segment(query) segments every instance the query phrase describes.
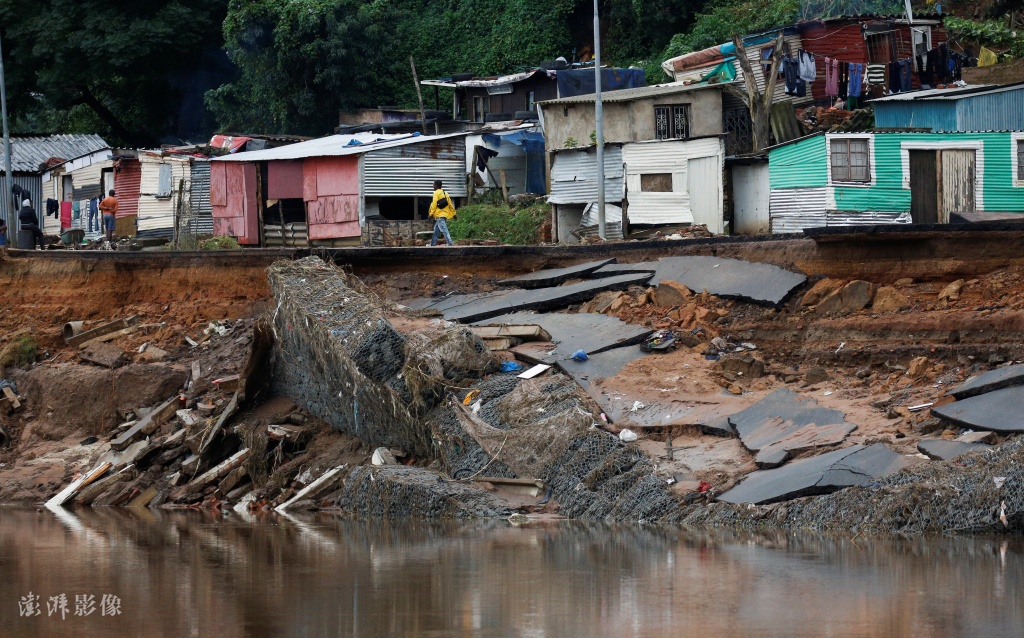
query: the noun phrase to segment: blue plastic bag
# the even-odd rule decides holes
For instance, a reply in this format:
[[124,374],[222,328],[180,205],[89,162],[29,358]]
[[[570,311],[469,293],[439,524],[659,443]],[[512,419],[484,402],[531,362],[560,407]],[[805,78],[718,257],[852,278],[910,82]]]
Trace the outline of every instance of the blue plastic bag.
[[579,349],[573,354],[571,358],[578,362],[584,362],[588,360],[588,355],[583,349]]
[[506,373],[509,372],[515,372],[521,370],[522,366],[518,363],[513,361],[506,361],[501,364],[500,368],[500,372]]

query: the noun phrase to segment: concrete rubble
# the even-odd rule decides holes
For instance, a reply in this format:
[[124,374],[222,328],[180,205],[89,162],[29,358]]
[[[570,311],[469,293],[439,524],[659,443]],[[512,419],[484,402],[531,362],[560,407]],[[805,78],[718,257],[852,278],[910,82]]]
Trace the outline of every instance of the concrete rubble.
[[869,446],[855,445],[817,456],[792,462],[783,468],[757,471],[752,473],[739,485],[719,496],[719,500],[729,503],[742,503],[765,504],[807,496],[833,493],[842,488],[869,482],[889,476],[906,466],[910,462],[881,444]]
[[[1009,457],[1019,452],[1017,413],[1024,389],[1024,366],[976,362],[951,370],[949,360],[922,349],[874,354],[866,344],[874,313],[900,313],[927,295],[936,304],[963,304],[977,293],[973,281],[914,290],[914,284],[824,278],[807,287],[805,275],[773,265],[720,257],[672,256],[629,265],[608,259],[490,280],[481,286],[455,285],[419,280],[409,294],[390,296],[389,280],[354,276],[317,257],[275,262],[265,270],[268,301],[263,313],[241,320],[204,321],[186,332],[139,330],[148,318],[97,322],[81,334],[112,339],[73,344],[75,362],[36,366],[7,388],[6,409],[34,429],[16,429],[2,420],[6,440],[51,441],[16,459],[24,478],[5,493],[34,494],[61,507],[186,507],[280,514],[316,509],[376,518],[505,518],[515,515],[674,523],[827,527],[855,512],[888,531],[909,525],[927,532],[962,523],[984,528],[987,513],[970,511],[963,522],[929,510],[930,522],[900,520],[894,494],[923,494],[930,480],[956,484],[955,473],[973,467],[968,492],[983,495],[986,470],[1005,478],[1014,529],[1024,528],[1021,477]],[[788,350],[779,346],[815,330],[821,349]],[[73,388],[84,388],[81,416],[60,400]],[[639,347],[655,332],[674,344],[660,353]],[[551,366],[530,379],[518,376],[534,362]],[[130,374],[141,375],[134,391],[125,389]]]

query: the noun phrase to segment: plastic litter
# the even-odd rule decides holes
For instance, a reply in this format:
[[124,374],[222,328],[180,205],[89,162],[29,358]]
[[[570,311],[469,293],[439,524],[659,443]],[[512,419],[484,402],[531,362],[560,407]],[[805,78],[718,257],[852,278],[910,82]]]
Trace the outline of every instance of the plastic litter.
[[997,489],[1002,488],[1006,481],[1006,477],[993,477],[993,481],[995,486]]
[[586,352],[582,349],[575,351],[571,357],[572,360],[579,362],[583,362],[587,361],[589,357]]
[[619,439],[624,442],[631,442],[636,441],[638,437],[636,433],[629,429],[623,429],[619,434]]
[[480,389],[474,389],[467,394],[463,400],[463,405],[469,406],[476,398],[480,393]]
[[518,371],[522,369],[521,364],[513,361],[507,361],[502,363],[499,369],[502,373],[513,372]]
[[646,406],[645,404],[639,401],[634,401],[634,402],[630,411],[634,413],[641,409],[645,408]]

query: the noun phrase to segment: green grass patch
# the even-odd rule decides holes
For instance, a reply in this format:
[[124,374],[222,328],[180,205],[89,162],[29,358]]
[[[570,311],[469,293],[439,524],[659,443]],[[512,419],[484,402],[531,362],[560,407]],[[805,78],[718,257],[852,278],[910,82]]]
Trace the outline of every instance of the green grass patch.
[[456,218],[448,222],[449,230],[453,240],[457,241],[462,239],[477,240],[494,239],[506,244],[517,245],[537,244],[540,239],[541,228],[550,218],[550,206],[545,203],[533,202],[521,207],[510,207],[503,204],[494,204],[480,203],[465,206],[459,210]]

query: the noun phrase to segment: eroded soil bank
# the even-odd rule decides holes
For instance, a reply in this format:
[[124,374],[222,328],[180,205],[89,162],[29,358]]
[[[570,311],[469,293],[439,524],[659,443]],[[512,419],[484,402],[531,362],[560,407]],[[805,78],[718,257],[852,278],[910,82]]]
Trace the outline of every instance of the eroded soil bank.
[[[23,405],[0,416],[8,446],[0,452],[0,498],[5,502],[43,502],[111,452],[110,445],[156,408],[175,400],[151,428],[116,453],[134,453],[129,468],[104,477],[70,504],[222,507],[244,502],[249,509],[269,508],[299,497],[295,507],[336,508],[369,515],[484,516],[531,515],[658,520],[704,524],[811,526],[888,531],[995,531],[1021,529],[1020,445],[1004,433],[989,437],[995,448],[946,461],[921,459],[916,445],[924,439],[955,439],[962,431],[910,406],[942,403],[949,389],[971,376],[1024,359],[1024,269],[1008,251],[965,248],[965,239],[947,236],[914,243],[909,250],[866,242],[818,244],[808,239],[682,244],[619,252],[619,262],[656,259],[667,254],[706,254],[770,262],[811,276],[779,309],[699,294],[673,305],[658,304],[655,291],[640,287],[609,294],[560,312],[599,312],[651,329],[676,329],[696,336],[682,348],[630,362],[609,378],[595,378],[589,395],[557,371],[531,384],[510,381],[496,366],[514,355],[499,351],[490,363],[456,371],[441,358],[419,360],[419,370],[440,362],[415,388],[388,386],[414,405],[410,420],[427,428],[404,444],[367,435],[367,410],[339,426],[339,407],[282,394],[282,386],[253,372],[275,370],[260,335],[282,338],[278,302],[271,294],[266,269],[279,255],[102,259],[7,259],[0,262],[0,278],[7,290],[0,311],[6,378],[15,382]],[[707,435],[696,424],[737,412],[783,387],[842,413],[857,427],[843,444],[881,444],[915,462],[895,476],[838,492],[763,506],[721,504],[712,500],[756,468],[753,456],[737,439]],[[396,254],[388,265],[338,256],[355,275],[342,281],[369,300],[402,339],[401,352],[422,352],[455,327],[400,307],[413,298],[493,291],[498,279],[534,269],[567,265],[589,257],[531,252],[518,260],[425,251],[403,265]],[[136,315],[138,328],[109,341],[126,363],[110,369],[82,361],[82,349],[65,344],[60,331],[67,321],[85,321],[87,328]],[[863,279],[874,286],[874,301],[862,308],[823,312],[812,290],[839,287]],[[539,464],[505,446],[530,447],[530,439],[502,434],[501,423],[536,424],[558,414],[540,427],[562,446]],[[759,363],[730,364],[730,355],[711,361],[705,354],[714,338],[757,346],[742,355]],[[546,486],[535,496],[511,483],[465,480],[467,467],[476,477],[538,479]],[[459,407],[472,388],[481,389],[478,424]],[[373,466],[369,457],[379,447],[390,448],[398,465]],[[20,358],[27,336],[35,340],[38,361],[28,366]],[[302,491],[328,470],[345,466],[319,489]],[[798,451],[789,462],[837,449],[827,446]],[[337,380],[322,372],[305,380],[328,389]],[[624,444],[615,436],[628,426],[640,439]],[[420,509],[393,505],[418,499],[428,504]]]

